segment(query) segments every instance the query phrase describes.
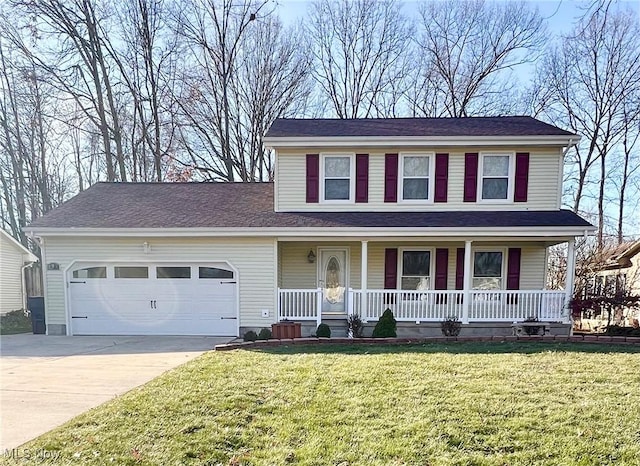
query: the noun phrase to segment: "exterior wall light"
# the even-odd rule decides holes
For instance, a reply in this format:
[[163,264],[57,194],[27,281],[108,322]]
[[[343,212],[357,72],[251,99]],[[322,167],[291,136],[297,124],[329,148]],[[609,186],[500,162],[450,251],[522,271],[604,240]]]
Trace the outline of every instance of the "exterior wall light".
[[315,263],[316,259],[316,255],[313,250],[310,250],[307,256],[308,262],[311,263]]

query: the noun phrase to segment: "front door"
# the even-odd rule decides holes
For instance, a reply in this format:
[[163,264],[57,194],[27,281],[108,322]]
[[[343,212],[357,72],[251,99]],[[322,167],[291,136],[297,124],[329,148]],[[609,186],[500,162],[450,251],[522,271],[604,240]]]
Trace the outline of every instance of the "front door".
[[319,287],[323,289],[323,294],[322,313],[346,313],[346,306],[348,283],[348,249],[343,249],[332,248],[330,249],[319,249],[319,269],[318,273],[319,283]]

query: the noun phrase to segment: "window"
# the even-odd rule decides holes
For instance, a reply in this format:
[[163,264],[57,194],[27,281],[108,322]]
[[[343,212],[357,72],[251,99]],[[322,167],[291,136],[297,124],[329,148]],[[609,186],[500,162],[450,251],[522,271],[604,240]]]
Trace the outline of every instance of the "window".
[[97,279],[106,278],[106,267],[89,267],[73,271],[73,278],[82,278],[86,279],[88,278],[92,279],[95,278]]
[[148,278],[148,267],[144,266],[115,266],[114,269],[116,279],[120,278],[125,279],[133,278],[144,279]]
[[401,200],[429,200],[430,182],[429,178],[430,172],[430,164],[431,158],[426,155],[402,155]]
[[213,267],[199,267],[199,279],[233,279],[233,272],[231,271]]
[[474,252],[473,277],[473,289],[484,290],[497,290],[502,289],[503,276],[503,252],[495,251],[485,252]]
[[480,184],[481,194],[480,198],[483,200],[508,200],[510,196],[510,177],[511,155],[483,155],[482,160],[481,182]]
[[404,290],[427,290],[431,288],[430,278],[431,258],[431,251],[403,251],[402,255],[401,284],[400,288]]
[[156,277],[159,279],[191,279],[191,269],[189,266],[169,267],[164,267],[158,266],[156,269]]
[[328,201],[348,201],[352,200],[353,183],[352,180],[353,169],[352,165],[353,157],[346,155],[342,156],[323,156],[323,200]]

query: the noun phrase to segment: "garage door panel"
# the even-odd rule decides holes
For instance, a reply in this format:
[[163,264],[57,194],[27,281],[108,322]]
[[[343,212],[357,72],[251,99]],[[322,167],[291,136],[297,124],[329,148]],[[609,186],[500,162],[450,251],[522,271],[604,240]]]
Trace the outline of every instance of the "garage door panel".
[[[165,335],[237,335],[238,330],[237,311],[237,282],[230,279],[234,272],[227,272],[227,279],[199,278],[198,265],[177,264],[157,266],[153,264],[119,264],[111,267],[106,275],[101,269],[82,270],[69,279],[69,294],[73,333],[91,335],[107,334],[122,335],[146,334]],[[144,267],[148,267],[148,278],[129,278],[145,276]],[[171,274],[178,274],[188,278],[174,278]],[[214,274],[224,274],[218,270],[214,270]],[[209,278],[212,271],[207,268]],[[187,267],[191,268],[191,273],[187,272]],[[89,276],[100,278],[83,278]]]

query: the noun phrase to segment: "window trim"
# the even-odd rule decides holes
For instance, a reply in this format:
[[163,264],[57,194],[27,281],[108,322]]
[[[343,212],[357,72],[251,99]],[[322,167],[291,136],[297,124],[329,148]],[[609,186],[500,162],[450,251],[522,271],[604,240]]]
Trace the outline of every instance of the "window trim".
[[[484,291],[488,292],[495,291],[506,290],[506,286],[508,254],[508,248],[494,247],[482,247],[480,248],[473,248],[472,251],[471,276],[471,291],[477,291],[481,292]],[[473,283],[474,279],[476,278],[474,273],[475,265],[475,254],[478,252],[498,252],[502,253],[501,276],[501,288],[494,290],[481,290],[474,288]],[[487,278],[485,277],[477,277],[478,278]]]
[[[398,165],[398,190],[397,195],[398,203],[417,204],[434,204],[435,182],[435,152],[415,151],[417,152],[402,152],[398,154],[399,158]],[[429,157],[429,174],[427,178],[429,182],[427,197],[427,199],[404,199],[403,195],[404,179],[405,181],[404,170],[404,161],[405,157],[418,157]],[[409,178],[425,178],[423,177],[413,177],[409,176]]]
[[[489,204],[499,204],[514,203],[515,179],[515,151],[493,151],[489,152],[479,152],[478,171],[477,196],[477,202]],[[509,156],[509,165],[507,177],[508,182],[507,189],[507,197],[504,199],[483,199],[482,194],[483,182],[485,178],[483,174],[484,162],[485,157],[490,157],[493,156]]]
[[[335,204],[351,204],[355,203],[355,153],[320,153],[320,184],[319,188],[320,192],[319,201],[320,203]],[[325,199],[325,159],[328,158],[336,158],[335,157],[350,158],[349,195],[349,199],[339,200]],[[346,177],[340,178],[330,178],[333,179],[346,179]]]
[[397,274],[396,285],[396,289],[402,291],[417,291],[415,290],[402,290],[403,266],[404,256],[404,252],[430,252],[430,259],[429,266],[430,270],[429,281],[429,287],[427,291],[431,291],[434,290],[435,270],[435,247],[404,247],[398,249]]

